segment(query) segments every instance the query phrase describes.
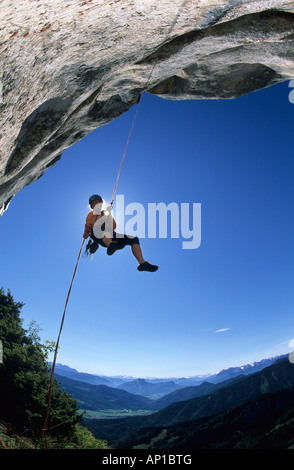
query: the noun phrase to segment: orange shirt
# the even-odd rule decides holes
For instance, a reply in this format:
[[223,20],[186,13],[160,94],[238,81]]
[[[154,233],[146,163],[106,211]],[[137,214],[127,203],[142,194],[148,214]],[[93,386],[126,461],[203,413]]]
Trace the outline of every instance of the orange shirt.
[[[93,213],[93,211],[87,215],[86,220],[83,238],[87,238],[90,236],[93,229],[94,224],[96,221],[97,220],[103,216],[103,214],[98,215]],[[114,219],[113,220],[113,227],[115,230],[116,226],[116,223]],[[109,217],[112,217],[110,214]]]
[[87,238],[90,236],[95,222],[101,215],[99,216],[95,214],[92,212],[90,212],[87,216],[85,226],[83,238]]

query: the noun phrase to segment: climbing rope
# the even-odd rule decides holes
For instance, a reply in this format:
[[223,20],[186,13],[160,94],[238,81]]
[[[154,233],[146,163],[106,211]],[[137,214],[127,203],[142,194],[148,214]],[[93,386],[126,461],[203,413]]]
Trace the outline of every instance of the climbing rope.
[[142,94],[139,99],[139,100],[136,111],[131,127],[126,144],[123,154],[117,177],[114,188],[110,205],[113,205],[114,197],[116,192],[117,186],[119,179],[125,156],[126,154],[129,143],[133,130],[138,113],[140,107]]
[[52,390],[54,379],[54,374],[59,344],[61,334],[65,318],[65,314],[73,283],[76,273],[78,265],[81,255],[85,239],[83,239],[76,263],[72,278],[68,292],[63,313],[62,319],[59,332],[58,338],[56,343],[54,356],[51,373],[50,380],[48,396],[47,401],[47,409],[46,416],[43,427],[42,432],[42,444],[47,448],[47,435],[49,415]]
[[[110,205],[113,205],[115,193],[116,193],[117,186],[121,171],[126,153],[133,130],[140,106],[142,97],[142,95],[140,95],[140,96],[136,111],[131,127],[125,148],[123,154],[116,181],[114,188]],[[168,31],[167,36],[169,36],[174,28],[176,24],[184,9],[190,1],[191,0],[183,0],[183,2],[181,6],[178,11],[176,16]],[[147,80],[145,87],[146,91],[148,89],[148,85],[151,79],[152,74],[154,69],[156,65],[156,61],[154,61],[154,62]]]
[[0,436],[0,444],[2,444],[2,447],[5,449],[9,449],[6,445],[2,438]]

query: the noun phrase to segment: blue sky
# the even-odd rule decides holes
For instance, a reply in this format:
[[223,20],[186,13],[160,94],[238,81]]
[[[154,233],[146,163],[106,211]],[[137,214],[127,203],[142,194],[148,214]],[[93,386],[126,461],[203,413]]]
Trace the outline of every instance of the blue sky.
[[[138,377],[178,377],[204,374],[289,352],[289,341],[294,337],[293,294],[294,272],[293,239],[294,171],[293,148],[294,104],[290,103],[288,82],[233,100],[168,101],[148,94],[144,94],[124,163],[117,190],[117,195],[124,195],[125,203],[139,202],[145,207],[151,202],[201,203],[201,246],[194,250],[182,250],[182,239],[140,239],[145,258],[159,266],[157,273],[140,273],[128,246],[109,258],[101,247],[92,259],[81,258],[67,309],[57,361],[85,372],[109,375],[130,375]],[[56,341],[68,289],[81,243],[89,196],[94,193],[101,194],[106,201],[110,201],[119,166],[136,107],[111,123],[98,129],[64,153],[62,159],[39,180],[16,195],[0,222],[0,236],[2,249],[0,271],[1,286],[11,290],[15,300],[25,302],[22,313],[26,325],[34,319],[40,327],[42,340]]]

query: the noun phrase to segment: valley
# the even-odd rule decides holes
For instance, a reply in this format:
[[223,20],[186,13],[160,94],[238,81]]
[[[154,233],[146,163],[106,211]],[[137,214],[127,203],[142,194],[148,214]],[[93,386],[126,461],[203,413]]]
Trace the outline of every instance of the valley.
[[[227,379],[220,382],[213,377],[214,383],[206,380],[198,385],[177,386],[175,390],[154,400],[142,395],[130,393],[121,388],[89,384],[65,377],[57,376],[63,387],[77,400],[82,410],[86,410],[82,421],[96,438],[106,440],[111,449],[150,449],[247,448],[292,448],[294,444],[294,366],[286,357],[282,356],[262,363],[264,367],[259,364],[256,372],[242,374],[246,368],[235,368],[230,375],[227,369],[221,375]],[[145,384],[140,383],[142,393]]]

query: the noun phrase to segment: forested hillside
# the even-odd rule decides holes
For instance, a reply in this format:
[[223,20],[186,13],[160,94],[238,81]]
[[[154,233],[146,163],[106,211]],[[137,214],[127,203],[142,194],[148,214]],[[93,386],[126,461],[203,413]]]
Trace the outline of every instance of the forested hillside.
[[[35,448],[42,447],[42,430],[47,409],[47,401],[50,373],[47,361],[47,356],[53,345],[48,342],[44,345],[40,343],[39,330],[34,322],[26,331],[23,327],[23,321],[20,316],[23,305],[21,302],[16,302],[10,292],[5,293],[3,289],[0,289],[0,337],[3,347],[3,361],[0,365],[0,446],[4,447],[15,446],[21,441],[23,446],[26,441]],[[61,388],[58,382],[54,379],[49,418],[49,428],[47,432],[49,445],[55,447],[81,447],[89,445],[100,446],[105,445],[92,439],[89,433],[79,426],[82,418],[78,410],[77,402]],[[12,436],[21,436],[24,440],[18,439]]]
[[213,416],[165,427],[146,428],[115,441],[114,446],[120,449],[134,448],[139,449],[245,449],[287,449],[294,448],[294,388],[290,390],[284,390],[270,394],[266,394],[239,406]]

